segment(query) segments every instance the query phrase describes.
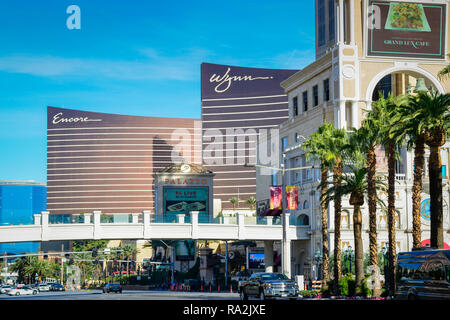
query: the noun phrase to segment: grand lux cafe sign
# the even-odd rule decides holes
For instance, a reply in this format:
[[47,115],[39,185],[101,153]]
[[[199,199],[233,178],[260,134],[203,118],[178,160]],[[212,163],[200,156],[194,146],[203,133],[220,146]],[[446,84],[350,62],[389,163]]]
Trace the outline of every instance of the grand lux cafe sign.
[[368,8],[368,56],[386,56],[397,57],[432,58],[441,59],[445,58],[446,22],[446,5],[442,4],[409,2],[391,2],[370,0]]

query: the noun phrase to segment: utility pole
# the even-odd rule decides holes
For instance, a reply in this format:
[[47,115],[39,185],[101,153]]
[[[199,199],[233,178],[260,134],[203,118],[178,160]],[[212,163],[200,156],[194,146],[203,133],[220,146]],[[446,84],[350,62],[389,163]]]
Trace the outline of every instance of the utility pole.
[[[65,258],[63,254],[61,257],[61,264],[60,277],[60,281],[61,285],[64,285],[64,260]],[[64,244],[62,244],[62,248],[61,252],[64,252]]]

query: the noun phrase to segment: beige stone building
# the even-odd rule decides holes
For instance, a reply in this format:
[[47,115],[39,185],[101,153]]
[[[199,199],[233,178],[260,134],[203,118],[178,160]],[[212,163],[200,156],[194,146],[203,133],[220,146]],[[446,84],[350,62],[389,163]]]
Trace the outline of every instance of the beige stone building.
[[[445,93],[450,91],[450,80],[439,81],[438,72],[450,63],[447,56],[449,35],[448,17],[449,13],[448,1],[411,1],[403,2],[364,0],[316,0],[316,60],[281,83],[289,99],[289,119],[278,127],[280,131],[270,137],[272,146],[279,149],[279,165],[285,168],[293,168],[307,165],[301,145],[304,140],[326,121],[339,128],[358,127],[364,117],[365,110],[370,109],[380,90],[397,94],[411,93],[422,80],[427,89]],[[269,185],[297,185],[299,189],[299,210],[289,210],[291,222],[309,226],[311,239],[291,242],[291,262],[289,267],[291,274],[314,278],[318,273],[315,253],[322,248],[319,193],[316,189],[320,177],[317,169],[292,170],[285,173],[283,181],[280,173],[271,175],[259,168],[257,176],[257,203],[266,203],[270,197]],[[403,148],[402,161],[397,164],[397,208],[401,212],[397,218],[397,251],[411,250],[412,245],[412,210],[411,191],[413,167],[413,153]],[[444,216],[445,242],[450,243],[449,188],[448,172],[449,150],[446,145],[442,152],[444,186]],[[343,200],[342,251],[353,245],[352,210],[347,198]],[[424,207],[422,217],[423,240],[429,239],[429,222],[427,218],[428,178],[425,171],[423,201]],[[387,243],[386,217],[381,213],[378,219],[378,239],[380,252]],[[334,239],[333,204],[328,208],[330,253],[333,249]],[[369,244],[367,206],[363,208],[364,247],[366,252]],[[414,19],[414,25],[396,18],[395,11],[404,11]],[[386,168],[381,149],[377,159],[379,172]]]

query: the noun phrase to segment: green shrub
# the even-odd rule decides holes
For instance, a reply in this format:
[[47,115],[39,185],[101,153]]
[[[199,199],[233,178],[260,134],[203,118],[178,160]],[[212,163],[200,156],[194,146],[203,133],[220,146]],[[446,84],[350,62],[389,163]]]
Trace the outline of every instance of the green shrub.
[[348,275],[343,276],[339,282],[339,290],[342,296],[355,296],[356,290],[355,281],[352,275],[350,274],[346,274]]

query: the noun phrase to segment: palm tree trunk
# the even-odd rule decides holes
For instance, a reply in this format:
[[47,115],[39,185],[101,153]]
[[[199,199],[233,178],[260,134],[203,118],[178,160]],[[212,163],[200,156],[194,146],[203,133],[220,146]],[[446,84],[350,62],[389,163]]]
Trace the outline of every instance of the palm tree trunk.
[[[329,267],[329,245],[328,236],[329,238],[328,229],[328,220],[327,203],[324,201],[321,202],[322,220],[322,247],[323,245],[322,252],[322,277],[324,285],[324,289],[328,287],[328,281],[330,280]],[[321,181],[326,183],[328,176],[328,170],[322,162],[321,173]],[[321,189],[321,196],[325,197],[327,190],[327,186],[323,183]]]
[[413,205],[412,209],[413,225],[413,247],[417,248],[421,246],[421,219],[420,212],[422,189],[422,180],[424,165],[424,153],[425,139],[423,133],[417,137],[415,142],[414,161],[414,178],[412,190],[412,199]]
[[443,204],[442,199],[442,175],[440,150],[440,146],[432,145],[430,147],[429,170],[430,196],[430,218],[431,222],[430,239],[430,246],[440,249],[444,249],[443,232],[443,212],[442,208]]
[[388,219],[389,259],[389,268],[388,272],[389,286],[389,295],[392,296],[395,290],[395,266],[396,246],[395,221],[395,147],[394,143],[389,143],[388,146],[388,209],[387,213]]
[[361,292],[361,286],[364,279],[364,265],[363,252],[362,229],[362,219],[360,205],[358,204],[354,204],[353,221],[354,236],[355,248],[355,271],[356,289],[358,294],[362,293]]
[[367,171],[368,193],[368,198],[369,220],[369,241],[370,261],[370,265],[378,266],[377,232],[377,219],[376,186],[375,176],[376,172],[376,157],[374,147],[373,147],[368,150],[367,155],[367,159],[366,163],[368,172]]
[[[336,295],[339,294],[339,282],[341,274],[341,212],[342,208],[341,199],[339,198],[334,200],[334,231],[335,235],[334,242],[334,286],[333,290]],[[338,161],[335,166],[333,172],[333,181],[335,188],[340,182],[340,177],[342,176],[343,168],[342,162]]]

